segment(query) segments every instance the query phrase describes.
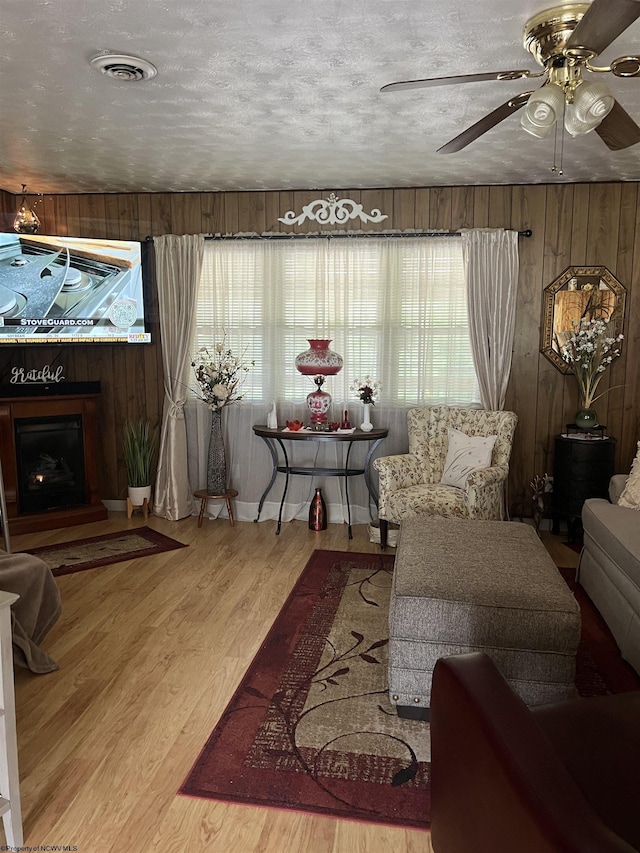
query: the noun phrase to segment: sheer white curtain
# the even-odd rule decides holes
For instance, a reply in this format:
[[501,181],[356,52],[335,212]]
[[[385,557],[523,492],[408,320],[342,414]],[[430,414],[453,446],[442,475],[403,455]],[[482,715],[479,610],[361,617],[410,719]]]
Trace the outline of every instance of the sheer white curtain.
[[188,396],[188,371],[191,361],[191,344],[196,317],[196,300],[201,273],[204,242],[203,235],[188,235],[184,236],[166,235],[154,239],[159,307],[165,393],[154,501],[155,514],[174,520],[190,515],[193,509],[192,491],[187,472],[187,438],[183,408]]
[[[324,238],[300,240],[215,240],[206,242],[197,311],[198,315],[193,351],[219,341],[223,334],[232,351],[256,362],[246,379],[244,400],[223,410],[230,484],[240,492],[234,507],[240,520],[255,520],[261,496],[271,476],[272,462],[266,445],[252,431],[253,424],[266,424],[266,414],[275,399],[280,426],[293,417],[308,420],[305,396],[315,389],[310,379],[299,374],[294,367],[295,356],[308,347],[308,338],[328,338],[344,359],[343,372],[328,379],[325,388],[333,397],[332,420],[339,420],[346,408],[353,426],[362,422],[362,405],[348,389],[353,380],[367,375],[383,383],[381,398],[371,413],[374,426],[389,427],[390,435],[377,449],[376,456],[402,452],[407,448],[406,408],[439,403],[466,405],[478,403],[479,395],[469,340],[466,291],[460,238],[392,238]],[[282,519],[305,518],[315,485],[322,487],[331,523],[346,521],[345,479],[292,476]],[[210,416],[205,406],[193,396],[186,407],[189,453],[189,474],[193,488],[204,488]],[[347,444],[300,442],[286,446],[294,465],[342,466]],[[351,477],[348,484],[352,523],[364,523],[376,516],[362,477]],[[279,475],[263,506],[260,520],[277,518],[284,482],[284,475]],[[349,465],[361,468],[369,443],[353,444]],[[222,504],[209,506],[213,512],[220,512]]]
[[517,232],[500,229],[475,229],[462,231],[462,243],[468,292],[469,321],[474,363],[480,388],[482,404],[488,410],[503,410],[511,366],[515,321],[519,264]]

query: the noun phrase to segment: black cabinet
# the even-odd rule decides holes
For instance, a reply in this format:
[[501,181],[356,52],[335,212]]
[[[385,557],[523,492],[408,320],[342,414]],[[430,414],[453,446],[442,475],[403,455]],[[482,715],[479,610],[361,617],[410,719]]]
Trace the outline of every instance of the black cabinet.
[[556,436],[555,443],[554,478],[552,498],[552,533],[559,533],[560,520],[567,520],[570,542],[575,537],[576,527],[580,528],[582,507],[586,499],[596,497],[608,499],[608,488],[610,479],[614,472],[614,463],[615,439],[610,437],[603,438],[595,437],[587,438],[569,434]]

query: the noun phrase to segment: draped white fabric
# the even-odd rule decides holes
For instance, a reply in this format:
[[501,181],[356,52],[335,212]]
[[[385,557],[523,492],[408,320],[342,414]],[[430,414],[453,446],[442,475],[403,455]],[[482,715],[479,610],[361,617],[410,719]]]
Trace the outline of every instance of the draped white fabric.
[[189,235],[183,236],[167,235],[154,239],[163,363],[165,393],[154,501],[154,513],[172,520],[177,520],[191,514],[193,509],[192,491],[187,472],[187,441],[184,408],[188,395],[188,372],[191,361],[191,346],[195,325],[197,294],[201,274],[204,240],[203,235]]
[[[240,521],[253,521],[257,519],[259,501],[271,478],[273,467],[272,460],[265,442],[253,433],[252,425],[266,423],[267,405],[242,402],[222,409],[229,484],[240,492],[234,500],[234,515]],[[315,486],[321,487],[327,506],[329,523],[347,522],[347,509],[344,478],[332,477],[315,477],[294,475],[290,477],[282,518],[283,522],[296,518],[306,521]],[[194,490],[206,487],[207,452],[210,432],[210,411],[199,400],[189,400],[185,407],[189,454],[188,459],[189,478]],[[344,443],[284,442],[291,465],[313,465],[326,468],[343,467],[348,446]],[[389,427],[389,436],[376,449],[374,457],[408,451],[406,409],[375,406],[371,417],[376,427]],[[362,476],[349,477],[348,492],[352,524],[366,523],[377,517],[375,505],[370,499]],[[284,475],[279,473],[262,509],[259,520],[277,519],[284,487]],[[279,406],[279,423],[284,424],[284,418],[309,417],[304,403]],[[353,443],[348,466],[362,469],[369,442]],[[224,501],[210,501],[207,510],[207,515],[227,517]],[[349,412],[359,426],[362,413],[362,405],[349,405]],[[377,492],[377,475],[371,470],[372,485]]]
[[[372,410],[373,424],[390,430],[389,436],[376,451],[376,456],[402,452],[407,448],[406,410],[409,406],[442,403],[465,405],[477,403],[479,396],[469,338],[466,291],[460,238],[324,238],[295,241],[261,240],[208,241],[205,246],[193,355],[202,345],[210,346],[223,338],[233,352],[255,362],[246,379],[243,400],[223,410],[230,485],[240,492],[234,506],[239,520],[256,519],[259,500],[271,477],[272,461],[264,441],[253,434],[252,425],[265,423],[272,401],[276,401],[279,424],[294,418],[309,420],[304,398],[314,388],[310,379],[295,371],[294,359],[312,337],[332,339],[331,347],[345,358],[343,371],[327,380],[325,388],[334,398],[329,420],[339,420],[346,408],[353,425],[361,424],[363,408],[349,388],[355,377],[382,381],[381,399]],[[344,478],[291,476],[282,519],[305,518],[315,485],[322,487],[330,522],[347,521]],[[210,415],[203,403],[193,397],[185,407],[189,452],[189,475],[193,489],[205,487]],[[312,442],[287,443],[291,464],[341,467],[348,445]],[[350,477],[348,484],[352,523],[365,523],[376,515],[362,477]],[[285,479],[281,473],[266,499],[259,519],[277,519]],[[349,467],[362,467],[368,442],[352,445]],[[226,512],[222,503],[209,503],[210,513]]]
[[500,229],[474,229],[462,231],[462,244],[468,292],[469,323],[473,356],[483,407],[488,410],[503,410],[511,366],[516,310],[516,302],[519,265],[517,232]]

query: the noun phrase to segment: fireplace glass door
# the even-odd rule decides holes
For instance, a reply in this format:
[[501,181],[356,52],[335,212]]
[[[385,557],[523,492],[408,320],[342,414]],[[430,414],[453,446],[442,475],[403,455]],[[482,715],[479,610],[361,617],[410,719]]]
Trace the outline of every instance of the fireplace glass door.
[[86,501],[86,493],[82,420],[81,416],[54,416],[35,419],[15,419],[15,431],[18,477],[18,503],[21,513],[40,512],[83,505]]

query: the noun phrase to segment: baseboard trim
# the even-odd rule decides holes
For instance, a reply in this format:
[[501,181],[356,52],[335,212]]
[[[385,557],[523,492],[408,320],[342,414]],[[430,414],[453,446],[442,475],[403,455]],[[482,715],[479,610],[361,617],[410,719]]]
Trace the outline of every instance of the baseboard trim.
[[127,507],[126,500],[109,500],[105,499],[102,502],[108,511],[121,512],[127,512]]

